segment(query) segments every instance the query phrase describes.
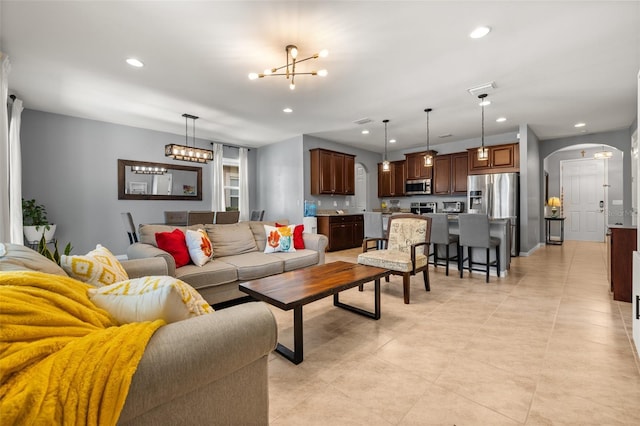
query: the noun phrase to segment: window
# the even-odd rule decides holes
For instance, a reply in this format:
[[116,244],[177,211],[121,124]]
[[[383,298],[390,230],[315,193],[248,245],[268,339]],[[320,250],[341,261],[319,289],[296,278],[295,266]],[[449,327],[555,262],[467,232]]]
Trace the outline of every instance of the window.
[[239,192],[240,187],[239,180],[239,163],[237,159],[223,158],[224,187],[225,195],[225,205],[227,211],[235,211],[239,209]]

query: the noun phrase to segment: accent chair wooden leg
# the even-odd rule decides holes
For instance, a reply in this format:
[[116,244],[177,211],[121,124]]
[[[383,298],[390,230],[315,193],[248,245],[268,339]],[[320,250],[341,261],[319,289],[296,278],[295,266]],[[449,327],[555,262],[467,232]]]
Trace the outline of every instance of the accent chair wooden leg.
[[433,254],[434,258],[434,268],[437,268],[438,264],[438,245],[434,243],[434,250]]
[[410,301],[410,272],[409,274],[408,272],[403,274],[403,287],[404,303],[409,305]]
[[363,285],[362,284],[358,286],[359,291],[362,292],[363,290]]
[[425,289],[426,291],[430,291],[430,287],[429,276],[428,268],[427,267],[424,271],[423,269],[423,277],[425,285]]

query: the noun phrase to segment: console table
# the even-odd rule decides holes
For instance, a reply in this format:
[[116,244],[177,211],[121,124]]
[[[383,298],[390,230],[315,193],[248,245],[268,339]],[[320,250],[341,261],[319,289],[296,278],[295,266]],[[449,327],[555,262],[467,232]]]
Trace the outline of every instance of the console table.
[[[555,245],[562,245],[564,240],[564,225],[565,217],[545,217],[546,231],[546,244]],[[560,235],[559,239],[551,239],[551,222],[560,222]]]

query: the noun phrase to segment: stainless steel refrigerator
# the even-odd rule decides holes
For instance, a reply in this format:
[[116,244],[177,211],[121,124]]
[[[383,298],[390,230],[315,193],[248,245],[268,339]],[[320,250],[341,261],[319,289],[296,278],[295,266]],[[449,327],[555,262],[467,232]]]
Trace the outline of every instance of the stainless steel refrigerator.
[[518,256],[520,243],[519,228],[519,177],[518,173],[501,173],[497,174],[473,175],[468,176],[468,212],[487,214],[490,219],[510,219],[511,231],[511,256]]

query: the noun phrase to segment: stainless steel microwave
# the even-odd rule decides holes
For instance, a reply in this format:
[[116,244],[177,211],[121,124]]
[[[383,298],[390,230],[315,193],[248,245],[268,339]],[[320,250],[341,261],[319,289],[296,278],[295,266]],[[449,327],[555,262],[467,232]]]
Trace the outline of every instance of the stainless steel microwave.
[[405,195],[426,195],[431,194],[431,179],[421,179],[419,180],[410,180],[406,181],[405,186]]

